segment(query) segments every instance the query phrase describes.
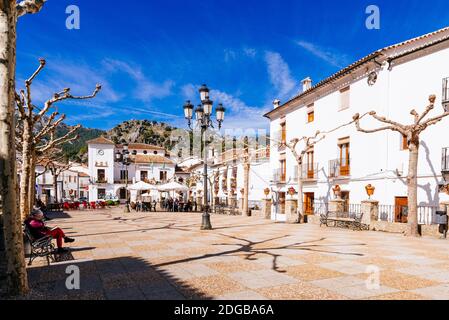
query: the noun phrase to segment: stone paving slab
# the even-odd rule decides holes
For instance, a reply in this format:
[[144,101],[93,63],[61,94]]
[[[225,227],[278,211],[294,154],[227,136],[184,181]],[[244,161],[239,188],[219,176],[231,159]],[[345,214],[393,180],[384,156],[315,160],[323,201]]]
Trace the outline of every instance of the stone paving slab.
[[[88,299],[139,300],[143,299],[160,300],[207,299],[240,300],[266,299],[287,300],[324,300],[371,299],[390,300],[449,299],[449,254],[447,241],[433,238],[411,239],[401,235],[370,232],[360,232],[331,228],[322,228],[312,225],[291,225],[263,220],[256,217],[222,216],[212,216],[212,223],[215,229],[211,231],[200,231],[201,214],[136,213],[124,214],[121,209],[69,212],[67,217],[52,220],[50,226],[60,226],[76,239],[71,254],[73,260],[47,266],[44,259],[38,259],[28,270],[32,291],[27,299]],[[81,278],[81,290],[69,291],[65,288],[66,268],[70,265],[79,266]],[[376,277],[372,270],[378,271],[379,288],[373,289],[367,285]]]

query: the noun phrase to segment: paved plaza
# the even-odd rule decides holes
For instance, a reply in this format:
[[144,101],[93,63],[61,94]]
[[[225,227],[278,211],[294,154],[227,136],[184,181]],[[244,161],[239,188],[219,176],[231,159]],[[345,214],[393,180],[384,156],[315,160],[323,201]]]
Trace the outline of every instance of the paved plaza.
[[[262,220],[256,217],[212,216],[214,231],[199,231],[201,215],[188,213],[135,213],[125,214],[119,209],[104,211],[86,211],[57,214],[49,225],[62,227],[69,236],[77,238],[69,259],[75,260],[56,263],[48,267],[44,260],[37,260],[28,270],[32,291],[28,299],[227,299],[235,300],[258,299],[295,300],[326,299],[449,299],[449,243],[445,240],[432,238],[410,239],[401,235],[371,232],[360,232],[307,225],[289,225]],[[76,264],[80,270],[80,290],[69,291],[66,287],[66,267]]]

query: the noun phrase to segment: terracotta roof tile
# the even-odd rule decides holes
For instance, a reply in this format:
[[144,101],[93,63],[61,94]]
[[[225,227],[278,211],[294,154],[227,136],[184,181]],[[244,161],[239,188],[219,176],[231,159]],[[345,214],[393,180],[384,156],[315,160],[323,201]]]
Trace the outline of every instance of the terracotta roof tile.
[[135,162],[136,163],[143,163],[148,164],[152,163],[159,164],[170,164],[175,165],[174,161],[171,160],[165,157],[158,155],[137,155],[135,156],[131,156],[131,160]]
[[114,142],[102,136],[95,139],[87,141],[87,144],[101,144],[114,145]]

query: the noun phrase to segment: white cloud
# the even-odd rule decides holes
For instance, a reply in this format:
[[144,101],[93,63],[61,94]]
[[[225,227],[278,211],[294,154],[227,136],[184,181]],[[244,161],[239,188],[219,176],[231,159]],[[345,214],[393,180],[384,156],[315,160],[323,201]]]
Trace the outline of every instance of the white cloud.
[[232,95],[219,90],[211,90],[210,95],[215,104],[222,103],[226,110],[226,117],[224,126],[229,129],[250,129],[267,128],[268,124],[268,120],[263,117],[263,114],[267,112],[267,108],[263,108],[248,106],[246,103]]
[[149,80],[142,71],[139,66],[133,66],[123,61],[111,59],[105,59],[103,62],[104,67],[111,72],[121,71],[129,75],[137,84],[137,86],[134,92],[135,98],[145,102],[148,102],[154,99],[159,99],[164,98],[171,95],[174,82],[170,80],[165,81],[160,84]]
[[342,68],[348,64],[349,59],[347,55],[331,51],[330,49],[326,49],[319,46],[315,44],[305,41],[297,41],[298,45],[310,53],[320,59],[335,67]]
[[255,58],[257,54],[257,53],[256,49],[252,48],[244,48],[243,51],[245,55],[251,58]]
[[[88,95],[93,92],[97,84],[102,84],[102,90],[95,99],[104,102],[118,102],[123,96],[114,90],[105,76],[100,71],[96,70],[91,67],[84,64],[70,61],[58,61],[48,60],[45,68],[41,73],[34,81],[32,86],[33,98],[36,103],[42,103],[51,98],[56,92],[60,92],[65,88],[71,88],[72,95]],[[18,87],[21,88],[24,86],[24,79],[18,79]]]
[[196,86],[192,84],[186,84],[181,88],[181,92],[184,98],[188,100],[194,100],[197,95],[198,95],[198,91]]
[[297,86],[299,87],[299,85],[291,75],[290,69],[287,63],[285,62],[280,54],[275,52],[266,52],[265,56],[265,60],[267,64],[267,68],[270,79],[271,82],[277,91],[277,98],[281,99],[286,98],[290,98]]
[[229,49],[225,49],[224,52],[224,58],[225,62],[229,62],[235,60],[237,57],[237,53],[233,50]]

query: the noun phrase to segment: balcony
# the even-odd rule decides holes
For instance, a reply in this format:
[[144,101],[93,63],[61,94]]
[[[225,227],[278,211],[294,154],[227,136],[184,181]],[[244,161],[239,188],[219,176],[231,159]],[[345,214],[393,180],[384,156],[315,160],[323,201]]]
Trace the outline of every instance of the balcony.
[[350,160],[349,162],[348,160],[346,165],[342,165],[340,158],[335,160],[333,160],[329,161],[329,178],[342,178],[349,177],[351,173],[350,166]]
[[449,148],[444,148],[442,151],[442,171],[443,175],[448,175],[449,173]]
[[[119,180],[114,180],[114,184],[123,184],[123,185],[127,183],[125,179],[117,179]],[[128,180],[128,184],[133,182],[132,181],[132,180]]]
[[[315,163],[311,164],[303,164],[301,170],[300,177],[302,181],[316,181],[318,178],[318,163]],[[294,166],[294,181],[297,182],[298,180],[298,166]]]
[[108,182],[107,180],[103,178],[100,178],[96,180],[96,184],[107,184]]
[[276,183],[277,184],[281,184],[286,183],[286,173],[281,170],[282,169],[278,169],[274,171],[273,174],[272,182]]
[[442,99],[442,103],[446,111],[448,111],[449,109],[449,78],[445,78],[444,80],[443,78],[443,90]]

